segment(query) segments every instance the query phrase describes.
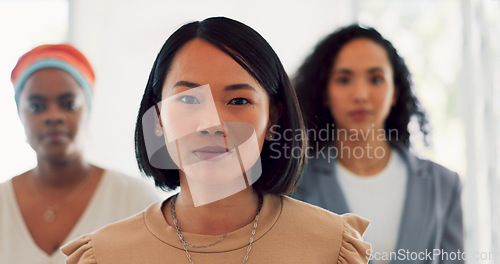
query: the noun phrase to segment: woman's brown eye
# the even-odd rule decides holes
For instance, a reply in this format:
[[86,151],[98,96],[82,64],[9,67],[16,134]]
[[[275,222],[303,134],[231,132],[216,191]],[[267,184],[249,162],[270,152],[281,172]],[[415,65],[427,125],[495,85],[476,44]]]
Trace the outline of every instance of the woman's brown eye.
[[248,100],[244,98],[236,98],[232,99],[229,103],[229,104],[238,105],[243,105],[252,103]]
[[69,102],[65,102],[63,105],[63,108],[66,110],[72,110],[76,109],[76,105],[75,101],[67,101]]
[[43,111],[44,109],[44,105],[41,103],[33,103],[35,102],[31,103],[30,102],[29,107],[30,111],[34,113],[39,113]]
[[371,82],[374,84],[379,84],[383,82],[383,78],[376,76],[378,77],[373,77],[371,78]]
[[349,83],[350,79],[349,81],[349,78],[345,77],[340,77],[337,79],[337,83],[344,85]]

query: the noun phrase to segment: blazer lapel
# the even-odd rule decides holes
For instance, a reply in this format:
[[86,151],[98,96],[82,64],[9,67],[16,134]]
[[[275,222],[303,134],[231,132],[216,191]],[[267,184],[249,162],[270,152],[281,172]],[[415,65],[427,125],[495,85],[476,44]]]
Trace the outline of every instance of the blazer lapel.
[[[431,182],[430,175],[425,174],[426,170],[415,156],[411,154],[406,147],[398,144],[391,144],[394,150],[398,152],[406,163],[408,168],[408,175],[404,205],[403,211],[400,220],[398,234],[398,238],[395,250],[397,254],[399,249],[409,250],[411,252],[420,252],[424,250],[426,246],[424,242],[424,231],[430,218],[431,211],[434,192],[431,189]],[[314,185],[318,190],[318,194],[320,202],[319,206],[338,214],[342,214],[350,212],[346,201],[336,175],[336,160],[328,156],[311,160],[311,171],[319,176],[314,178],[318,181]],[[391,264],[398,263],[398,261],[391,261]]]
[[[431,189],[431,180],[429,175],[425,175],[425,170],[419,162],[417,158],[411,154],[407,148],[397,145],[393,145],[394,149],[399,152],[408,165],[408,175],[405,200],[398,233],[398,238],[395,250],[403,249],[413,252],[420,252],[425,249],[424,236],[425,232],[422,232],[429,223],[426,222],[429,218],[433,193]],[[395,261],[390,263],[399,263]]]
[[317,182],[316,185],[318,189],[318,193],[321,207],[335,213],[340,214],[349,213],[348,206],[342,191],[340,185],[336,176],[336,162],[334,158],[323,157],[311,161],[311,170],[319,177],[316,177]]

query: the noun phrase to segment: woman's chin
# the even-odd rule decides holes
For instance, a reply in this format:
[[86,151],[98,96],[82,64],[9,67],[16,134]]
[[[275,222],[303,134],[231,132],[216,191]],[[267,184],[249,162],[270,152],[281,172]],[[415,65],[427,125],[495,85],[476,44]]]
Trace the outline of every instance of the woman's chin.
[[241,167],[236,159],[227,158],[225,159],[216,161],[212,160],[204,160],[184,167],[184,171],[188,179],[192,181],[196,181],[197,183],[209,185],[222,185],[226,183],[229,183],[239,178],[243,179],[243,176],[241,172]]

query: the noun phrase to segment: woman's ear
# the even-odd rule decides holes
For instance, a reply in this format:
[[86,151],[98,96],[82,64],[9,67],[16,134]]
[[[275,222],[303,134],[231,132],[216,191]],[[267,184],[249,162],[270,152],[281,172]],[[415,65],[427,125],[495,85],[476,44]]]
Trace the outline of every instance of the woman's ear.
[[160,108],[158,104],[154,98],[153,99],[154,103],[155,102],[154,106],[156,111],[155,126],[155,135],[159,137],[162,136],[163,136],[163,126],[162,121]]

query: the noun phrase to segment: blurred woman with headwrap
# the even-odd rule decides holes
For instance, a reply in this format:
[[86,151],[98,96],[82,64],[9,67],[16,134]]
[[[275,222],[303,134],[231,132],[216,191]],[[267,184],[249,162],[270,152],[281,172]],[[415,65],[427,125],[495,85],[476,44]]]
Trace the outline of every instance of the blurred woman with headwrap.
[[21,57],[12,72],[11,79],[15,89],[15,98],[20,119],[25,129],[27,141],[36,153],[37,166],[0,185],[0,256],[0,263],[64,263],[64,255],[59,251],[59,247],[77,237],[138,212],[157,199],[156,194],[149,186],[138,180],[96,166],[88,162],[83,155],[85,127],[88,122],[95,78],[93,70],[89,62],[83,54],[71,45],[61,44],[38,46]]

